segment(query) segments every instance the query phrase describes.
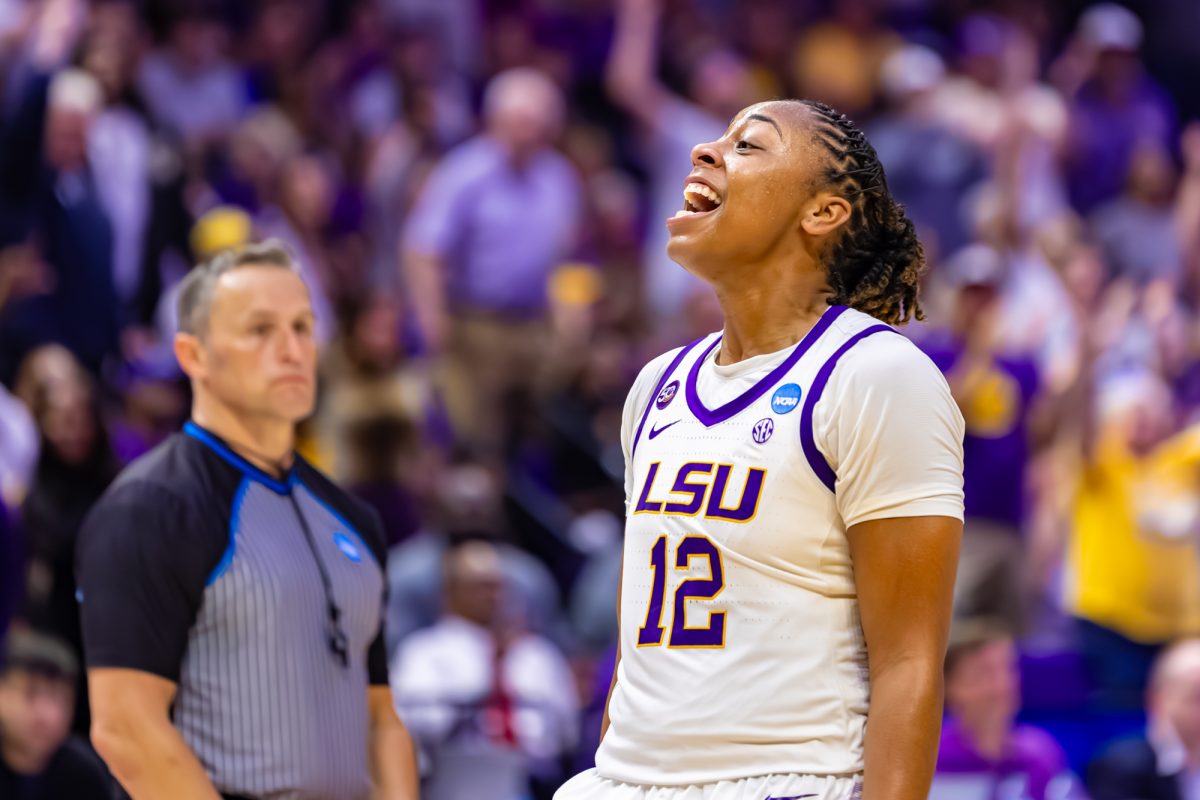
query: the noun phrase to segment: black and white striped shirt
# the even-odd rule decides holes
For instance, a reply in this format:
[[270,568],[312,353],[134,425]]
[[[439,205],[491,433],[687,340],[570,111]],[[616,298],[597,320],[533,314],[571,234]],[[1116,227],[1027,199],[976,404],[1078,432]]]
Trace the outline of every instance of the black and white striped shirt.
[[[179,684],[171,719],[222,794],[277,800],[352,799],[369,797],[367,687],[388,684],[382,633],[384,540],[376,516],[301,459],[283,480],[276,480],[244,460],[210,432],[190,422],[183,431],[128,468],[93,509],[81,533],[77,561],[87,666],[133,668],[158,675]],[[338,608],[338,626],[345,635],[345,660],[331,643],[330,601]]]

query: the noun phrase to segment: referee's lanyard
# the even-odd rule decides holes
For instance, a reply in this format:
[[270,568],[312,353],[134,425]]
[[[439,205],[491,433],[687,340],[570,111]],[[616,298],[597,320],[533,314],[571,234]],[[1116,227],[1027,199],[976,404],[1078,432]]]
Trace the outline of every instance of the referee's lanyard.
[[340,623],[341,611],[334,598],[332,583],[325,563],[319,552],[313,535],[306,518],[297,500],[293,489],[287,493],[292,507],[304,533],[305,538],[319,571],[326,603],[327,615],[327,644],[331,652],[344,668],[349,668],[349,647],[348,638]]

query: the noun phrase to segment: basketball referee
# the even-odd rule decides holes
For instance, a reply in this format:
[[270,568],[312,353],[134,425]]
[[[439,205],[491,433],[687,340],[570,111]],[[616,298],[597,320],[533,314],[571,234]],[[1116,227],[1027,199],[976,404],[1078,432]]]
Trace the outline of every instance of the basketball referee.
[[283,800],[397,800],[417,797],[415,762],[409,736],[394,711],[389,689],[381,622],[384,605],[383,539],[377,517],[294,453],[294,424],[311,413],[315,395],[316,351],[309,294],[288,251],[268,242],[219,256],[189,273],[181,289],[175,353],[194,390],[192,418],[183,430],[126,469],[92,511],[81,534],[76,560],[96,748],[134,800],[216,800],[220,797]]

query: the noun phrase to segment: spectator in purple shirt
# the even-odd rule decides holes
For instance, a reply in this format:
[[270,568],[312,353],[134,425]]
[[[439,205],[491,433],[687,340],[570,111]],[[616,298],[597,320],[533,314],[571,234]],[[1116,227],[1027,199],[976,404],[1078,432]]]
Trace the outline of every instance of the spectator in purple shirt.
[[1031,357],[1000,352],[997,331],[1002,307],[1001,288],[1006,268],[999,253],[983,245],[972,245],[947,262],[947,273],[957,292],[949,329],[922,342],[923,348],[946,377],[967,423],[964,441],[965,525],[956,592],[956,613],[961,616],[992,615],[1002,617],[1012,630],[1021,630],[1025,620],[1025,587],[1022,577],[1024,551],[1021,530],[1025,515],[1025,483],[1035,429],[1045,412],[1035,407],[1039,389],[1039,373]]
[[1004,629],[987,620],[961,621],[952,632],[945,664],[947,718],[943,728],[932,798],[983,798],[1018,797],[1039,800],[1079,796],[1075,778],[1068,772],[1065,754],[1055,740],[1041,729],[1015,723],[1020,701],[1019,675],[1014,641]]
[[1166,93],[1147,73],[1139,54],[1143,33],[1142,23],[1130,10],[1114,3],[1100,3],[1088,9],[1080,19],[1075,37],[1064,60],[1077,62],[1082,82],[1072,102],[1067,165],[1071,200],[1078,210],[1086,213],[1121,194],[1133,154],[1140,146],[1149,145],[1169,149],[1175,137],[1175,111]]
[[405,227],[404,271],[418,326],[428,349],[447,355],[446,400],[452,423],[465,439],[485,451],[498,452],[509,424],[504,409],[519,407],[545,365],[547,282],[553,271],[574,253],[581,219],[581,186],[572,165],[551,146],[563,123],[564,102],[560,89],[542,73],[531,68],[518,68],[499,74],[488,86],[484,101],[486,131],[450,152],[428,178]]

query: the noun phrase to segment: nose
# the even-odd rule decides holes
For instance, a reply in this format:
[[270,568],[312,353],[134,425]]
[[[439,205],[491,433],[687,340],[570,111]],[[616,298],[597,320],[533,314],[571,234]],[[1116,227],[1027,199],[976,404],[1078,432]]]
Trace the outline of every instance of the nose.
[[280,344],[280,356],[284,362],[292,364],[297,364],[302,361],[304,346],[301,340],[301,335],[295,331],[291,330],[286,330],[283,335]]
[[699,166],[702,164],[709,166],[718,167],[723,165],[723,157],[715,142],[697,144],[691,151],[691,162],[693,166]]

